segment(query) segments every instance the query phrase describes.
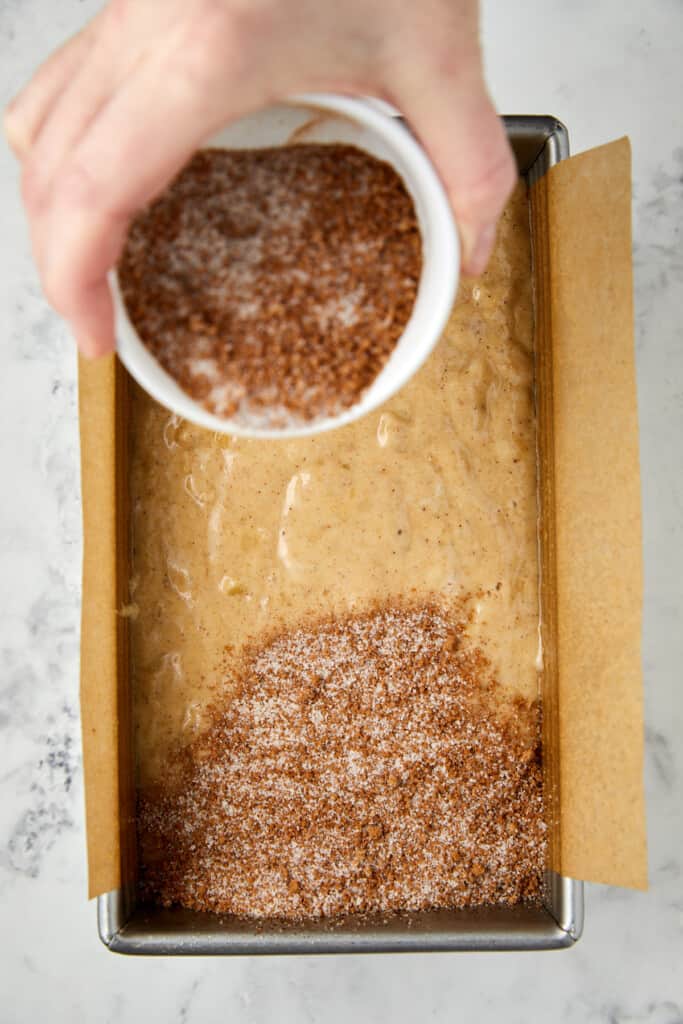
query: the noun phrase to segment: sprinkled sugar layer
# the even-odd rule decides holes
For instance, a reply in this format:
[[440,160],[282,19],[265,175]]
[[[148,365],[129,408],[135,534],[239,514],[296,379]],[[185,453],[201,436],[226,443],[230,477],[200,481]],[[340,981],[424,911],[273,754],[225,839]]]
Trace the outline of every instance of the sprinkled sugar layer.
[[367,912],[539,901],[545,850],[540,744],[540,708],[520,698],[503,698],[485,657],[468,641],[466,616],[425,602],[415,606],[390,605],[288,631],[248,649],[238,671],[225,680],[226,699],[212,704],[207,730],[181,751],[164,786],[139,795],[139,830],[143,891],[159,902],[252,917],[305,918]]

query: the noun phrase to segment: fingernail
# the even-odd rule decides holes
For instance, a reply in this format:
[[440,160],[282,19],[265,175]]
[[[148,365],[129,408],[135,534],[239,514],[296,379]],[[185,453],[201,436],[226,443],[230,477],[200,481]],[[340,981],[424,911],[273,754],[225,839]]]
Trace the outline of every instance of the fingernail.
[[77,346],[81,354],[88,359],[94,359],[109,352],[112,346],[90,336],[79,334],[76,337]]
[[21,142],[20,133],[17,126],[15,116],[14,101],[11,101],[5,108],[3,112],[3,128],[4,134],[9,144],[15,155],[19,156],[23,148]]
[[463,247],[464,251],[463,262],[463,268],[468,275],[479,276],[485,269],[491,254],[496,238],[496,225],[488,225],[474,234],[463,228]]

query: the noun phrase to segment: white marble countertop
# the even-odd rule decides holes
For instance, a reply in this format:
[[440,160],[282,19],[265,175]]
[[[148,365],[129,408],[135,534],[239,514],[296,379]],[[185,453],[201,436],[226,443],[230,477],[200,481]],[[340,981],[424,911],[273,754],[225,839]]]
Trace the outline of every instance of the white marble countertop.
[[[682,4],[673,0],[623,4],[620,0],[573,3],[562,0],[487,0],[483,31],[491,87],[497,106],[507,113],[554,113],[569,126],[573,153],[627,133],[633,142],[635,266],[645,554],[644,656],[647,724],[647,778],[651,887],[646,895],[588,885],[585,936],[572,950],[555,953],[156,961],[118,958],[108,953],[96,937],[95,908],[85,900],[85,862],[78,701],[80,526],[74,350],[65,329],[40,296],[18,200],[16,167],[0,144],[0,323],[3,345],[0,404],[3,488],[0,510],[0,647],[3,655],[0,682],[0,1021],[9,1022],[226,1021],[368,1021],[581,1022],[679,1024],[683,1021],[683,726],[683,632],[681,586],[683,575],[683,126]],[[98,6],[91,0],[0,0],[0,104],[4,104],[47,52]]]

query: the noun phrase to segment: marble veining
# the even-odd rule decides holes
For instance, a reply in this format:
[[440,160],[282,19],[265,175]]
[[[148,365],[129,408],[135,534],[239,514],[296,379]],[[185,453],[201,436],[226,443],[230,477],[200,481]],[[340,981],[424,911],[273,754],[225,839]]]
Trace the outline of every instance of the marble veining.
[[[681,111],[683,6],[670,0],[624,5],[618,0],[581,4],[559,0],[485,1],[483,32],[491,90],[501,111],[554,113],[568,124],[574,153],[628,132],[633,142],[636,337],[642,461],[645,594],[643,653],[647,728],[646,771],[652,887],[647,895],[588,885],[585,935],[573,950],[552,954],[209,960],[123,960],[107,953],[96,938],[94,905],[87,904],[78,710],[78,645],[81,547],[76,410],[76,361],[67,330],[41,299],[18,199],[18,173],[10,153],[0,145],[0,328],[3,346],[0,403],[3,486],[0,516],[0,1018],[3,1024],[156,1021],[184,1024],[230,1020],[245,1022],[448,1021],[586,1024],[683,1024],[683,788],[680,738],[683,732],[681,580],[683,576],[683,124]],[[6,102],[44,54],[98,9],[95,0],[0,0],[0,104]]]

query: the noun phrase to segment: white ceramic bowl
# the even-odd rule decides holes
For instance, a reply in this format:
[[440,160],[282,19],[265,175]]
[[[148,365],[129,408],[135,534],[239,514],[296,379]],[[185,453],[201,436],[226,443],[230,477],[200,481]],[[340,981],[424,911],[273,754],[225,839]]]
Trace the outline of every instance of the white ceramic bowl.
[[391,164],[403,180],[414,201],[421,235],[423,262],[417,297],[411,316],[386,365],[357,403],[334,417],[286,428],[248,428],[232,419],[215,416],[187,395],[144,346],[128,318],[114,271],[109,277],[115,304],[117,351],[130,374],[159,402],[182,417],[211,430],[248,437],[283,438],[314,434],[352,422],[386,401],[417,371],[436,344],[451,310],[458,281],[460,256],[457,232],[445,190],[424,151],[403,123],[363,100],[325,94],[312,94],[294,98],[234,122],[207,142],[207,146],[246,149],[286,145],[292,142],[352,144]]

